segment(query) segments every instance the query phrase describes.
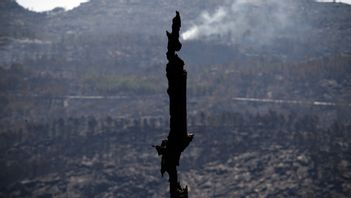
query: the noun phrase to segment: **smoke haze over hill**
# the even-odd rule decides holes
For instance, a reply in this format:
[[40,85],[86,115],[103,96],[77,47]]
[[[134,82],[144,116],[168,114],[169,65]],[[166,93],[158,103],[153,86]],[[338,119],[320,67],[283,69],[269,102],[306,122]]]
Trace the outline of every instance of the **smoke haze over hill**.
[[230,42],[237,43],[244,39],[254,43],[264,44],[269,42],[273,39],[288,34],[294,34],[304,25],[301,20],[299,20],[297,13],[298,6],[295,1],[287,0],[289,1],[270,0],[266,1],[252,0],[248,1],[240,0],[235,0],[231,1],[228,1],[213,11],[205,11],[194,21],[192,26],[181,35],[184,40],[203,39],[229,39]]

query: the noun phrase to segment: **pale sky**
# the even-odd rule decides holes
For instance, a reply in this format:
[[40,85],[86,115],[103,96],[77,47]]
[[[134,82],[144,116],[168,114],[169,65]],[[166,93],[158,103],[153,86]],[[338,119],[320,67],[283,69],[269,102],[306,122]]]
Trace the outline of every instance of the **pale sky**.
[[[351,0],[336,0],[336,2],[341,2],[349,4],[351,4]],[[334,0],[319,0],[317,1],[324,2],[331,2]]]
[[[67,10],[73,9],[75,7],[79,6],[80,3],[90,1],[88,0],[16,0],[18,3],[24,7],[33,11],[39,12],[51,10],[57,7],[62,7],[66,9]],[[335,0],[338,2],[342,2],[346,3],[351,4],[351,0]],[[326,2],[330,2],[333,0],[317,0],[320,1]]]
[[33,11],[39,12],[48,11],[53,9],[57,7],[62,7],[68,10],[72,9],[78,6],[79,6],[80,3],[86,2],[89,0],[16,0],[18,3],[24,7]]

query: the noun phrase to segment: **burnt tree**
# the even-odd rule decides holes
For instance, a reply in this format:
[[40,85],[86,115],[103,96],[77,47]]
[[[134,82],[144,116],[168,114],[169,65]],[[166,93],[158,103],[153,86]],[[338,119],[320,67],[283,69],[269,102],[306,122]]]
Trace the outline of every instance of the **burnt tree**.
[[178,180],[177,165],[178,167],[181,154],[193,139],[193,135],[187,133],[187,119],[186,96],[186,87],[187,73],[184,67],[184,61],[175,53],[180,50],[182,46],[179,40],[179,34],[181,23],[179,12],[176,12],[176,16],[172,20],[172,33],[166,32],[168,39],[167,54],[168,63],[166,68],[168,83],[168,88],[167,92],[169,96],[170,106],[170,131],[168,137],[159,145],[155,146],[157,150],[158,154],[162,156],[161,161],[161,171],[162,177],[165,172],[167,172],[169,176],[171,198],[188,197],[188,191],[187,187],[183,188]]

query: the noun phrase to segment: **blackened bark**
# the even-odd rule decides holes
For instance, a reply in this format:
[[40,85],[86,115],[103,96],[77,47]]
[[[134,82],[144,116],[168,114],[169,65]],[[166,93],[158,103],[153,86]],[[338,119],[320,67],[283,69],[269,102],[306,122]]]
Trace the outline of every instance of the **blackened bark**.
[[187,187],[182,188],[178,180],[177,167],[179,164],[181,154],[193,139],[193,135],[187,133],[187,119],[186,96],[186,87],[187,73],[184,69],[184,61],[175,52],[180,50],[182,46],[179,40],[179,34],[181,23],[179,12],[176,12],[176,16],[173,18],[172,31],[170,34],[167,30],[168,44],[168,50],[166,54],[169,61],[166,68],[168,83],[168,88],[167,92],[169,96],[170,104],[170,131],[167,139],[162,141],[161,145],[155,146],[157,150],[158,154],[162,156],[161,163],[161,172],[162,176],[166,171],[169,176],[171,198],[188,197],[188,192]]

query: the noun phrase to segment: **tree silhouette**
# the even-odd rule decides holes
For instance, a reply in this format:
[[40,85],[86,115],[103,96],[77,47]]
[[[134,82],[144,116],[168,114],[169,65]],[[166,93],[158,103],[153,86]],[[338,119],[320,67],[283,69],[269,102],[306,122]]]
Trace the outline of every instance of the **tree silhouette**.
[[188,192],[187,185],[185,188],[181,187],[178,177],[177,168],[181,154],[193,139],[193,135],[187,132],[186,88],[187,73],[184,69],[184,61],[175,53],[181,49],[182,45],[179,40],[179,34],[181,23],[179,12],[177,11],[175,16],[172,21],[172,33],[166,32],[168,39],[168,50],[166,54],[169,61],[166,68],[168,83],[168,88],[167,92],[169,96],[170,104],[170,131],[168,137],[159,145],[155,146],[157,150],[158,154],[162,156],[161,163],[161,172],[162,176],[166,171],[169,175],[170,189],[170,194],[171,198],[188,197]]

